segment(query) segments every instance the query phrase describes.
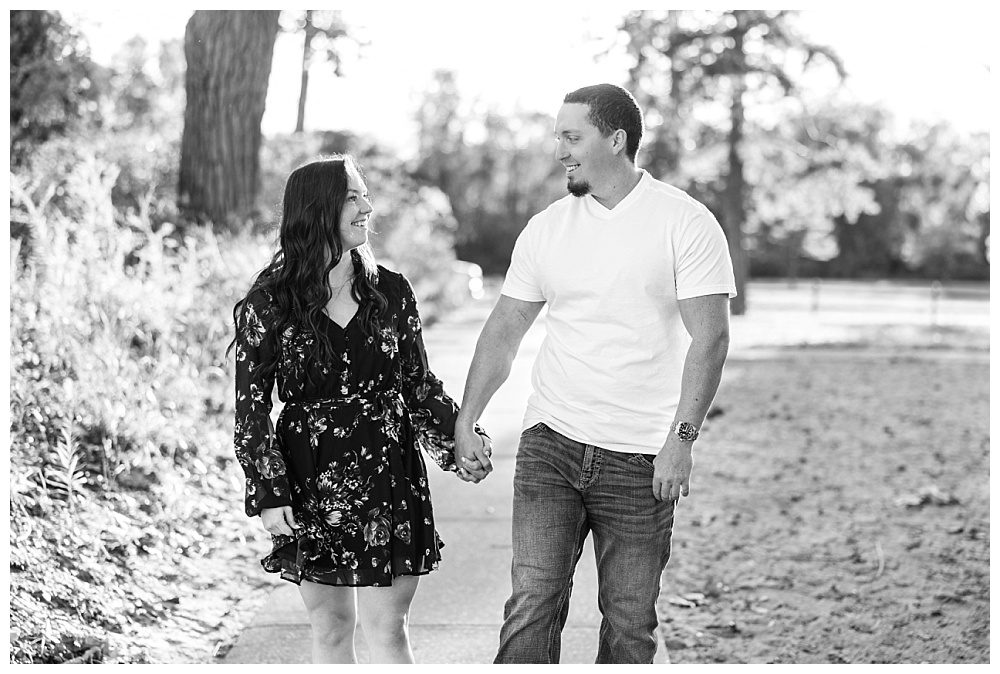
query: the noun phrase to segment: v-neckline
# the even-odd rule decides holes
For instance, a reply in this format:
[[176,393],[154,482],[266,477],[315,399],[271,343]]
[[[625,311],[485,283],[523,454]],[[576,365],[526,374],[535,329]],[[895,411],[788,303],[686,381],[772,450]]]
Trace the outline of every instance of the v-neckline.
[[327,318],[327,320],[342,331],[346,331],[351,324],[357,316],[359,312],[360,307],[356,305],[355,311],[347,322],[343,326],[338,323],[327,313],[325,309],[321,312],[323,316]]

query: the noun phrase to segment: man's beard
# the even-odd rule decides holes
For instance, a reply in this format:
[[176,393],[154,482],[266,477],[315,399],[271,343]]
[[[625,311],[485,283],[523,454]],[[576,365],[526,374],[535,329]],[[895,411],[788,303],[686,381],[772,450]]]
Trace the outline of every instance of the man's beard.
[[582,197],[590,193],[591,187],[588,182],[582,181],[575,183],[568,179],[567,184],[567,189],[571,195],[578,197]]

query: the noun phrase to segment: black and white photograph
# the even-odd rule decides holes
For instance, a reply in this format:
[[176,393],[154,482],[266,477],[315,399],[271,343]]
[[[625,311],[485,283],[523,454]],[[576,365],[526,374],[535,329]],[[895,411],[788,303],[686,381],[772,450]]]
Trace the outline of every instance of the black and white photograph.
[[992,13],[982,3],[915,5],[811,3],[800,9],[636,9],[608,4],[345,3],[333,9],[198,9],[166,5],[10,10],[9,393],[9,647],[11,664],[237,665],[328,664],[896,665],[935,666],[990,663],[990,129],[996,112]]

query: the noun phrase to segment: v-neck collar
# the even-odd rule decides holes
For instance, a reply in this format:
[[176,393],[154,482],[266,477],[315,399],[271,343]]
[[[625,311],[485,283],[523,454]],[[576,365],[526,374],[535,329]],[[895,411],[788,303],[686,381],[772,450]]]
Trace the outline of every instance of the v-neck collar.
[[608,208],[600,203],[592,194],[587,194],[588,203],[588,209],[592,215],[602,219],[609,219],[614,217],[621,213],[644,192],[652,178],[645,169],[640,169],[641,173],[639,180],[635,186],[612,208]]
[[360,306],[357,306],[354,313],[348,321],[343,326],[338,323],[324,310],[321,313],[330,323],[338,328],[342,331],[346,331],[354,321],[358,314],[360,310]]

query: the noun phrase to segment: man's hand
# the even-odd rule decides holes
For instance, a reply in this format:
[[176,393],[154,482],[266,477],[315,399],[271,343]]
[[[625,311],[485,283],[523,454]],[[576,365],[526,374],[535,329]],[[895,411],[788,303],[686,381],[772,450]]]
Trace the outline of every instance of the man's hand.
[[295,520],[291,506],[283,506],[275,508],[266,508],[262,510],[260,515],[262,524],[265,530],[272,535],[279,535],[294,536],[294,530],[300,527]]
[[692,442],[683,442],[672,433],[653,461],[654,471],[652,490],[655,499],[661,501],[676,501],[681,496],[689,496],[690,478],[693,466],[692,453]]
[[464,481],[477,483],[486,477],[493,469],[490,457],[492,450],[492,444],[489,439],[480,435],[470,428],[457,425],[455,433],[455,456],[458,477]]

